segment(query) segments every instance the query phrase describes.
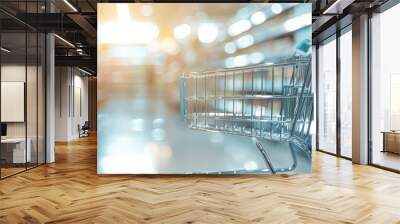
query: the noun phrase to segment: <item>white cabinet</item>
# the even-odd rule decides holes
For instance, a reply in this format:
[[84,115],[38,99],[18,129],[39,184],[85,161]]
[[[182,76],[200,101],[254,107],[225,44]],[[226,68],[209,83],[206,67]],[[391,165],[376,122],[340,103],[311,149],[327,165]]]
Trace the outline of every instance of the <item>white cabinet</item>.
[[25,138],[6,138],[8,139],[3,139],[1,140],[1,144],[6,144],[9,146],[7,147],[12,147],[12,162],[15,163],[20,163],[31,162],[32,160],[32,153],[31,147],[32,149],[32,143],[31,139],[28,138],[26,142],[27,142],[27,149],[25,152]]

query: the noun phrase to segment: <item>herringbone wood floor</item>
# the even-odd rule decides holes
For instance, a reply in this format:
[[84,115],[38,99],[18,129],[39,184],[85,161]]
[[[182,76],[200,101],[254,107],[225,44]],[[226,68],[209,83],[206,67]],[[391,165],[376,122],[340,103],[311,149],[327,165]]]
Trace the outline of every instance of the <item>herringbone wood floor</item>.
[[57,145],[57,163],[40,167],[7,179],[0,181],[0,223],[173,223],[382,223],[400,223],[400,175],[371,167],[354,165],[348,161],[317,152],[313,156],[313,173],[309,175],[279,176],[109,176],[97,176],[96,171],[96,139],[91,137],[74,142]]

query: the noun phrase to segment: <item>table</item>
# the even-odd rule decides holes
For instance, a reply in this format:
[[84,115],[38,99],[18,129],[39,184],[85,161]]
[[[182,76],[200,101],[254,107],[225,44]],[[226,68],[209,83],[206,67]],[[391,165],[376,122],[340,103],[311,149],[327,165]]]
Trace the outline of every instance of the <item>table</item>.
[[398,154],[400,154],[400,131],[384,131],[380,133],[383,133],[383,148],[382,152],[390,152]]

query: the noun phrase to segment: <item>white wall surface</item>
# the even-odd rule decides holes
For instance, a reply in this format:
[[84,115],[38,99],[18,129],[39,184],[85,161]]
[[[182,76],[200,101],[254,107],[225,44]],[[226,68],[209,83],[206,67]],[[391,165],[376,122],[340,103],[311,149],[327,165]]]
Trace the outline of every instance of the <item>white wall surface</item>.
[[[36,68],[32,66],[27,66],[26,68],[24,63],[24,65],[12,64],[1,65],[1,81],[4,82],[26,82],[25,77],[26,79],[26,73],[31,74],[34,72],[36,73]],[[7,136],[10,137],[25,137],[25,126],[26,126],[25,122],[7,122]],[[30,93],[28,90],[27,96],[29,97],[36,97],[36,90],[35,93]],[[30,114],[28,114],[28,120],[31,120]],[[5,109],[7,108],[1,108],[3,109],[1,110]]]
[[[2,81],[1,96],[1,107],[2,121],[7,124],[7,138],[24,138],[26,135],[29,140],[30,138],[28,147],[31,148],[32,154],[32,161],[36,162],[36,157],[39,163],[44,163],[45,157],[45,129],[44,103],[45,98],[44,91],[44,74],[41,66],[34,66],[22,64],[3,64],[1,67],[1,83]],[[25,122],[25,111],[27,116]],[[25,97],[25,90],[26,92],[26,100]],[[53,160],[47,160],[50,162]]]
[[25,82],[8,82],[2,81],[1,84],[1,122],[24,122],[25,118],[24,117],[25,112],[24,107],[25,107],[24,103],[25,95]]
[[55,141],[67,141],[79,138],[78,125],[83,125],[88,119],[88,78],[84,76],[80,71],[75,68],[67,67],[56,67],[56,85],[55,102],[56,130]]

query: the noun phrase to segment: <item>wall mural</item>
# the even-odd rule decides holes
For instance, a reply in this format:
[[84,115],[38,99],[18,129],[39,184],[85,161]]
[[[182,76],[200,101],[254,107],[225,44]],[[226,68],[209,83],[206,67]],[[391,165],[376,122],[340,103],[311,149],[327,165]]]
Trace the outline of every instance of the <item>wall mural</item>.
[[98,174],[248,174],[306,173],[311,171],[311,134],[313,126],[313,95],[311,87],[311,4],[277,3],[216,3],[212,4],[198,3],[179,4],[119,3],[98,3]]

